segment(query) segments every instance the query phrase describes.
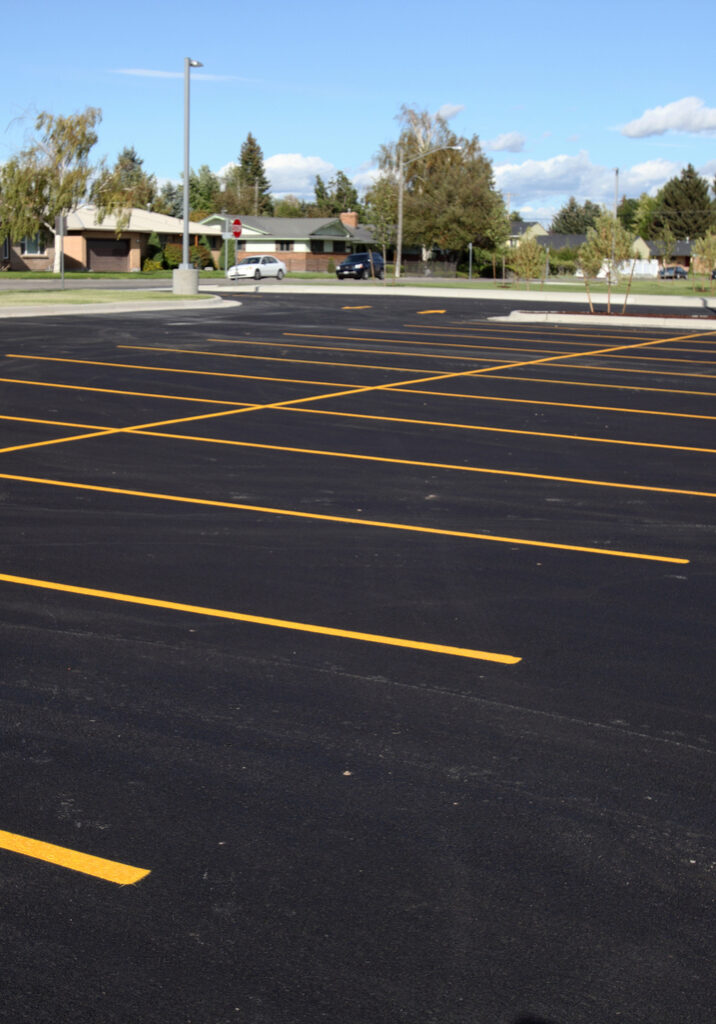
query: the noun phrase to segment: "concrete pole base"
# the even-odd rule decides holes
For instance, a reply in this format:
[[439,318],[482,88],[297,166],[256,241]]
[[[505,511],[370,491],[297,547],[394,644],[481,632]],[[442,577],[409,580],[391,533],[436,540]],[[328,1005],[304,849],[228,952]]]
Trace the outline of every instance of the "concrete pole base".
[[180,268],[174,270],[172,275],[173,285],[173,293],[180,295],[193,295],[198,294],[199,288],[199,270],[192,268],[188,269]]

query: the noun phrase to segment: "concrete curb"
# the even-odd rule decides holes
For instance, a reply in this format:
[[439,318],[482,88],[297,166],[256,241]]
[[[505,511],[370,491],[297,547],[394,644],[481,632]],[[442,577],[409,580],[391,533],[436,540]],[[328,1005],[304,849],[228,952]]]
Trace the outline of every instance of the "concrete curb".
[[89,315],[134,312],[180,311],[184,313],[189,311],[198,312],[229,306],[241,306],[240,302],[214,296],[210,299],[190,300],[149,300],[117,302],[69,304],[65,303],[0,307],[0,318],[37,317],[76,315]]
[[573,314],[556,311],[527,311],[513,310],[508,315],[488,317],[491,321],[531,323],[557,323],[563,325],[609,326],[669,329],[683,329],[695,331],[716,331],[716,317],[697,315],[691,317],[669,316],[649,316],[610,314]]

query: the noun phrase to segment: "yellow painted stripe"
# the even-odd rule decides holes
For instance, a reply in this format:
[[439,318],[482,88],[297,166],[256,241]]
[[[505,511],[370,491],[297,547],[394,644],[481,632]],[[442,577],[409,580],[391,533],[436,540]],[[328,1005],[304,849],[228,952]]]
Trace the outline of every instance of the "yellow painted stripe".
[[67,428],[88,430],[91,431],[100,431],[106,429],[98,425],[94,425],[78,423],[26,417],[0,414],[0,420],[22,423],[31,423],[41,425],[57,426]]
[[[596,443],[680,451],[698,452],[704,454],[716,454],[716,449],[677,445],[584,435],[573,435],[561,433],[458,423],[449,421],[437,421],[329,410],[300,408],[296,406],[287,406],[287,411],[318,415],[385,422],[393,422],[423,426],[440,427],[451,429],[555,439],[563,439],[588,443]],[[703,416],[694,418],[712,419],[716,418]]]
[[446,309],[434,309],[432,310],[420,310],[416,311],[417,315],[443,314],[446,313]]
[[[547,383],[570,387],[569,386],[593,389],[602,389],[663,394],[673,394],[702,397],[716,397],[716,392],[708,392],[688,389],[659,388],[627,383],[623,384],[591,382],[566,379],[517,376],[506,374],[491,374],[482,376],[481,381],[504,380],[526,384],[539,383]],[[398,383],[390,384],[390,388],[402,388],[408,386]],[[429,390],[419,392],[428,394],[435,393]]]
[[[402,384],[382,385],[382,390],[425,396],[447,397],[457,399],[467,399],[477,401],[486,401],[510,404],[527,404],[531,406],[539,406],[585,410],[672,417],[680,418],[714,420],[716,417],[703,414],[695,414],[668,412],[663,410],[649,410],[630,407],[616,407],[579,403],[569,403],[479,394],[457,393],[443,392],[435,390],[417,389]],[[490,379],[482,376],[481,380]]]
[[342,306],[341,309],[346,310],[363,310],[373,308],[367,304],[362,306]]
[[150,869],[144,869],[109,860],[8,832],[0,830],[0,848],[57,865],[62,867],[93,876],[121,885],[135,884],[150,873]]
[[[287,363],[294,365],[326,366],[353,369],[368,369],[386,371],[421,373],[425,373],[425,367],[421,368],[372,364],[363,364],[344,362],[333,362],[326,360],[297,359],[293,357],[274,357],[263,355],[251,355],[244,353],[236,353],[218,352],[207,350],[195,350],[175,347],[118,345],[118,349],[127,349],[147,351],[159,351],[207,356],[219,358],[251,360],[263,362],[272,362]],[[331,349],[331,351],[340,351],[340,349]]]
[[319,381],[296,378],[285,378],[222,372],[161,366],[154,366],[147,364],[128,364],[109,361],[95,361],[31,355],[21,355],[6,353],[5,358],[86,365],[137,370],[146,372],[171,373],[245,380],[259,380],[263,382],[275,382],[313,385],[331,387],[353,386],[342,382]]
[[550,549],[679,564],[689,564],[688,559],[629,552],[616,549],[608,549],[456,530],[332,515],[265,506],[136,490],[75,482],[0,473],[0,479],[18,482],[157,500],[217,508],[223,508],[356,526],[411,532]]
[[50,388],[134,397],[143,397],[174,401],[197,403],[207,405],[238,406],[246,405],[247,403],[214,400],[207,398],[202,398],[130,391],[123,390],[65,384],[61,383],[35,381],[16,378],[0,378],[0,382]]
[[474,649],[420,641],[256,615],[209,607],[193,605],[53,582],[5,574],[0,574],[0,581],[15,584],[132,604],[230,620],[283,629],[428,652],[511,665],[521,661],[520,657]]
[[350,459],[384,464],[412,466],[431,469],[442,469],[452,471],[550,481],[554,482],[630,490],[653,493],[673,494],[694,497],[716,498],[716,492],[699,491],[570,477],[451,464],[436,463],[417,460],[402,459],[318,449],[312,449],[215,438],[207,438],[193,435],[165,434],[148,430],[138,430],[130,429],[129,432],[145,435],[201,443],[253,448],[264,450],[313,455],[324,457]]

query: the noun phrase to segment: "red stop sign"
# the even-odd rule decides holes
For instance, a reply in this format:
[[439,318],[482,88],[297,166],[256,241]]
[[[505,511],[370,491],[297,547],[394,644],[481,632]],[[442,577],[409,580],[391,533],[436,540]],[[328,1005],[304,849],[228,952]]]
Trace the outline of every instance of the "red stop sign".
[[233,237],[237,239],[241,236],[242,230],[242,224],[240,218],[235,218],[232,223],[232,229]]

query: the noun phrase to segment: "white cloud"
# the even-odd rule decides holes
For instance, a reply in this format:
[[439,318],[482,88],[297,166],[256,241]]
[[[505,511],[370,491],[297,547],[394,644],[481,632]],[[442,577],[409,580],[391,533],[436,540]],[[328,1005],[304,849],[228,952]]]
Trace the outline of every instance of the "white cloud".
[[521,134],[517,132],[507,132],[499,135],[493,139],[487,141],[483,144],[487,150],[494,151],[498,151],[519,152],[523,151],[525,144],[525,137]]
[[297,153],[292,154],[275,154],[264,161],[265,170],[271,184],[271,192],[279,196],[289,194],[302,198],[313,198],[316,175],[320,175],[325,182],[335,174],[336,169],[334,165],[316,156],[304,156]]
[[687,97],[666,105],[646,110],[641,116],[625,125],[621,129],[621,133],[631,139],[663,134],[668,131],[696,133],[716,133],[716,108],[705,107],[704,101],[696,97]]
[[454,117],[465,109],[464,105],[444,104],[436,111],[436,115],[446,120],[449,120]]
[[[111,73],[138,77],[159,78],[176,79],[184,77],[184,72],[180,70],[174,71],[167,71],[151,69],[133,68],[127,68],[125,69],[113,69]],[[250,81],[233,75],[218,75],[192,70],[191,75],[191,80],[220,81]]]
[[655,195],[658,190],[666,181],[680,173],[682,165],[660,158],[632,166],[625,170],[620,176],[620,192],[624,192],[634,195],[639,195],[643,192]]

